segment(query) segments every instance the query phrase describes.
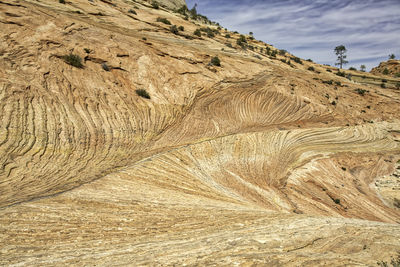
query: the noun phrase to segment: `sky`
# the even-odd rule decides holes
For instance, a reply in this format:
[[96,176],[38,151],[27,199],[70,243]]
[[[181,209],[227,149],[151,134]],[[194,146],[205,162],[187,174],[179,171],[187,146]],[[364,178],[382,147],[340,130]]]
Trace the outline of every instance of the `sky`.
[[365,64],[368,70],[387,60],[389,54],[395,54],[397,59],[400,59],[400,0],[263,0],[186,0],[189,10],[196,2],[198,13],[205,15],[211,20],[220,23],[222,27],[245,34],[253,32],[256,39],[261,40],[280,49],[284,49],[297,56],[304,59],[310,58],[316,63],[334,65],[337,57],[333,51],[336,46],[342,45],[346,46],[348,64],[343,68],[355,67],[359,69],[360,65]]

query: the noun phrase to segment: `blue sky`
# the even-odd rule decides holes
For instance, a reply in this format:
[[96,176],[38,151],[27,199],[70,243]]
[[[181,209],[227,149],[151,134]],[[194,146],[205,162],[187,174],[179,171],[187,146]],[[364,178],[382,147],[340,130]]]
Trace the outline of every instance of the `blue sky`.
[[400,0],[296,0],[249,0],[245,1],[233,0],[186,0],[188,7],[192,8],[196,2],[198,12],[219,23],[230,30],[245,33],[253,32],[256,39],[264,41],[280,49],[285,49],[295,55],[305,59],[310,58],[321,64],[334,64],[336,57],[333,50],[336,46],[344,44],[348,51],[347,55],[349,63],[345,68],[353,66],[359,68],[362,63],[369,69],[388,59],[388,55],[394,53],[399,60],[400,56]]

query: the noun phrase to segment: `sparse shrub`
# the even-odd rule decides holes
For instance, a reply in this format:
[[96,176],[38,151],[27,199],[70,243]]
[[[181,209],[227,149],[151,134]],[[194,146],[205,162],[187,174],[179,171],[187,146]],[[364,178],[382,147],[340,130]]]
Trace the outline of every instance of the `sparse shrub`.
[[154,1],[153,0],[152,4],[151,4],[154,9],[159,9],[159,5],[158,2]]
[[275,58],[277,54],[277,52],[278,51],[275,50],[271,51],[270,55],[272,55],[270,56]]
[[147,38],[146,37],[142,37],[143,42],[144,41],[147,41]]
[[67,55],[65,55],[61,57],[66,63],[75,67],[79,68],[83,68],[82,59],[79,55],[71,54]]
[[385,68],[382,73],[385,75],[388,75],[389,74],[389,70],[386,68]]
[[186,5],[183,5],[182,7],[176,10],[176,12],[185,16],[186,16],[186,14],[188,11],[188,9]]
[[323,81],[323,83],[331,85],[333,84],[333,80],[326,80],[328,81]]
[[137,89],[136,91],[137,95],[138,95],[144,98],[149,99],[150,99],[150,95],[148,93],[145,89]]
[[333,72],[329,69],[326,70],[326,71],[331,73]]
[[244,35],[240,35],[239,39],[237,40],[239,40],[243,43],[247,43],[247,41]]
[[106,71],[110,71],[110,69],[106,63],[102,63],[102,68]]
[[88,48],[84,48],[84,51],[88,54],[92,51]]
[[59,3],[64,4],[65,4],[65,0],[59,0]]
[[339,71],[335,74],[338,76],[345,77],[346,73],[344,72]]
[[334,102],[333,100],[331,104],[335,106],[336,104],[335,100]]
[[226,46],[232,48],[233,48],[232,44],[230,43],[226,43]]
[[314,61],[312,59],[308,59],[305,61],[312,62]]
[[334,199],[335,204],[339,204],[338,205],[340,204],[340,199]]
[[177,26],[176,25],[172,25],[170,28],[170,31],[175,34],[177,35],[179,31]]
[[136,11],[133,9],[129,9],[128,12],[129,13],[136,15],[137,15]]
[[382,83],[387,83],[388,80],[386,79],[382,79]]
[[292,60],[297,63],[299,64],[303,64],[302,60],[300,58],[296,57],[292,57]]
[[358,70],[354,67],[350,67],[349,70],[356,71]]
[[341,86],[341,82],[339,81],[335,81],[335,83],[337,86]]
[[194,32],[194,36],[195,35],[199,37],[201,37],[201,33],[200,29],[196,29]]
[[311,66],[307,69],[310,71],[315,71],[314,67]]
[[197,4],[195,4],[191,10],[189,12],[192,18],[192,19],[197,20],[198,15],[197,10]]
[[226,34],[225,37],[226,38],[230,38],[231,37],[230,34]]
[[385,83],[381,83],[380,87],[381,85],[381,88],[386,88],[386,84]]
[[161,22],[168,25],[171,25],[171,23],[168,19],[159,17],[157,18],[157,22]]
[[397,257],[391,257],[391,259],[390,263],[382,261],[378,261],[377,264],[378,266],[385,267],[390,267],[391,264],[391,267],[400,267],[400,253],[398,253]]
[[358,88],[355,90],[359,95],[364,96],[367,91],[367,90],[362,89]]
[[285,59],[281,59],[281,63],[282,62],[286,64],[286,60]]
[[396,88],[399,89],[400,89],[400,82],[397,82],[396,84]]
[[219,60],[218,56],[216,56],[212,58],[210,64],[214,66],[221,66],[220,59]]
[[178,29],[180,31],[184,31],[184,26],[179,26]]
[[205,32],[207,35],[207,37],[211,38],[215,37],[215,34],[219,34],[219,31],[215,29],[214,30],[208,27],[207,27],[200,28],[200,31]]
[[284,55],[288,52],[286,50],[282,49],[279,50],[279,55],[285,56]]

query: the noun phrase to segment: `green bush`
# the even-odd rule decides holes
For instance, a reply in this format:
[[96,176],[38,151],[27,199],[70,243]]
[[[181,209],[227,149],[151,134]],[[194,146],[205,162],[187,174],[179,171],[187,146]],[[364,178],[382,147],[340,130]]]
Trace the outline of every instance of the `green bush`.
[[179,26],[178,29],[180,31],[184,31],[184,26]]
[[186,14],[188,11],[188,9],[186,5],[183,5],[182,7],[176,10],[176,12],[185,16],[186,16]]
[[340,204],[340,199],[334,199],[334,201],[336,204]]
[[201,33],[200,29],[196,29],[194,32],[194,36],[195,35],[199,37],[201,37]]
[[349,70],[356,71],[358,70],[354,67],[350,67]]
[[364,96],[364,94],[368,91],[363,89],[358,88],[358,89],[355,90],[359,95]]
[[61,57],[66,63],[75,67],[79,68],[83,68],[82,59],[79,55],[71,54],[67,55],[65,55]]
[[211,38],[215,37],[215,35],[212,31],[208,31],[210,32],[207,32],[207,37]]
[[159,9],[159,5],[158,2],[154,1],[153,0],[152,4],[151,4],[154,9]]
[[381,85],[381,88],[386,88],[386,84],[385,83],[381,83],[380,87]]
[[59,3],[64,4],[65,4],[65,0],[59,0]]
[[310,71],[315,71],[314,67],[311,66],[307,69]]
[[157,22],[161,22],[168,25],[171,25],[171,23],[168,19],[159,17],[157,18]]
[[221,66],[220,59],[219,60],[218,56],[216,56],[212,58],[210,64],[214,66]]
[[300,58],[296,57],[292,57],[292,60],[297,63],[299,64],[303,64],[302,60]]
[[388,75],[389,74],[389,70],[386,68],[385,68],[382,73],[385,75]]
[[132,9],[129,9],[128,12],[132,14],[137,15],[136,11]]
[[244,35],[240,35],[239,39],[237,40],[239,40],[243,43],[247,43],[247,41]]
[[280,49],[279,51],[279,55],[280,55],[284,56],[287,52],[285,49]]
[[175,34],[177,35],[179,31],[176,25],[172,25],[170,28],[170,31]]
[[144,89],[137,89],[136,91],[137,95],[138,95],[144,98],[149,99],[151,98],[147,91]]
[[344,72],[339,71],[335,74],[338,76],[345,77],[346,73]]
[[226,34],[225,37],[226,38],[230,38],[231,37],[230,34]]

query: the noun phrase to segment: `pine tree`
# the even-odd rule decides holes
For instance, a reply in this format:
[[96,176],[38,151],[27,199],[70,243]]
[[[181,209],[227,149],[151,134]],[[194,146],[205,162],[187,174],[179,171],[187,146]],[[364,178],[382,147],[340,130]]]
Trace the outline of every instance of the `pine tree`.
[[346,61],[347,56],[346,53],[347,51],[344,45],[340,45],[340,46],[335,47],[334,51],[337,56],[338,56],[337,60],[338,62],[334,64],[336,65],[340,65],[340,69],[342,69],[343,65],[348,63],[348,61]]

